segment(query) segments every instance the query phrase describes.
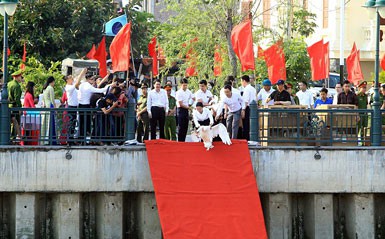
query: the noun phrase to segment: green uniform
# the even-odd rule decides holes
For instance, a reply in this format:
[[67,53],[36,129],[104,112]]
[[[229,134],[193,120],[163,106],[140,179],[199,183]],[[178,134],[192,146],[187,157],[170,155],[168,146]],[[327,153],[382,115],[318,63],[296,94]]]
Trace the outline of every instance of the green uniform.
[[[150,121],[148,114],[148,112],[146,111],[140,115],[140,119],[138,119],[137,134],[137,141],[139,142],[143,142],[143,140],[148,140],[149,139]],[[141,95],[138,101],[138,111],[140,111],[144,110],[147,106],[147,96]],[[143,135],[143,139],[142,138]]]
[[[22,91],[21,88],[20,83],[15,80],[11,80],[13,81],[8,82],[7,86],[8,88],[8,93],[9,107],[12,108],[17,108],[22,107],[21,100]],[[11,139],[14,139],[16,135],[16,127],[19,127],[12,122],[11,123]],[[15,118],[19,125],[20,123],[20,115],[18,111],[12,111],[11,116],[11,118]]]
[[17,107],[21,107],[21,98],[22,92],[20,84],[15,80],[11,80],[13,81],[8,82],[7,86],[8,88],[8,92],[9,98],[8,96],[9,102],[9,107],[12,108]]
[[[366,129],[368,126],[368,117],[367,113],[360,113],[359,116],[360,118],[358,124],[358,133],[360,137],[361,141],[365,140]],[[358,102],[358,109],[367,109],[368,101],[368,95],[364,93],[361,92],[357,94]]]
[[[165,123],[165,137],[166,139],[176,141],[176,118],[175,114],[171,115],[166,116]],[[176,106],[176,100],[173,96],[169,96],[168,100],[169,102],[169,109],[170,111],[174,109]]]

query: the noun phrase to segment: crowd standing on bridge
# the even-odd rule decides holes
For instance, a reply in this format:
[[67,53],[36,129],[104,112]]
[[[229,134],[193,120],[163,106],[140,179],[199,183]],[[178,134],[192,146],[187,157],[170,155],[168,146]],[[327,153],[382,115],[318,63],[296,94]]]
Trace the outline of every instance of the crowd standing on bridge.
[[[222,122],[226,127],[231,139],[249,139],[250,131],[250,105],[254,100],[260,108],[267,108],[272,105],[301,105],[309,109],[315,108],[327,104],[346,104],[355,105],[360,109],[367,109],[373,100],[373,96],[367,93],[367,82],[363,81],[359,84],[357,93],[352,89],[349,81],[336,85],[336,94],[333,98],[328,95],[328,90],[324,87],[320,92],[320,97],[316,99],[311,91],[309,91],[307,82],[299,82],[297,94],[293,94],[293,85],[282,80],[278,81],[274,90],[270,79],[265,79],[262,83],[262,88],[253,86],[254,78],[247,75],[241,76],[239,88],[236,78],[229,75],[218,95],[210,91],[213,86],[213,82],[199,80],[199,89],[193,93],[189,88],[189,78],[180,79],[178,90],[171,80],[162,84],[161,80],[139,82],[134,79],[122,79],[108,75],[103,78],[88,72],[85,68],[76,79],[70,75],[63,77],[66,83],[61,102],[66,108],[77,109],[66,113],[67,117],[63,124],[67,126],[65,132],[68,136],[70,144],[77,144],[76,142],[85,142],[85,138],[90,137],[96,140],[97,144],[107,144],[103,139],[107,137],[115,137],[120,144],[124,143],[125,119],[125,112],[114,109],[126,109],[129,103],[136,103],[136,141],[141,143],[147,140],[160,138],[184,142],[190,130],[194,130],[201,126],[212,126]],[[59,130],[55,124],[55,115],[53,111],[48,111],[41,114],[40,137],[44,139],[54,139],[54,144],[58,142],[56,132],[63,133],[63,129]],[[13,80],[8,83],[9,97],[9,104],[11,108],[21,107],[22,90],[20,84],[23,80],[22,71],[12,74]],[[43,88],[42,108],[55,108],[54,89],[55,81],[54,77],[49,77]],[[32,135],[25,123],[23,133],[20,126],[20,113],[12,111],[11,119],[12,133],[18,140]],[[33,108],[38,103],[34,91],[35,84],[28,81],[24,99],[24,108]],[[368,126],[368,116],[361,112],[358,122],[360,130]],[[385,92],[385,85],[381,85],[381,103]],[[96,114],[92,114],[83,109],[96,108]],[[385,109],[384,103],[381,109]]]

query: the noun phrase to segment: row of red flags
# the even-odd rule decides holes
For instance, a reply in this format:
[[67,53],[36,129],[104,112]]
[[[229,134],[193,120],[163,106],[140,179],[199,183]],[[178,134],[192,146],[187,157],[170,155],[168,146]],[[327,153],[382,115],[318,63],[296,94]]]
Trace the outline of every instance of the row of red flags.
[[[128,71],[130,63],[130,49],[131,40],[130,42],[131,36],[131,22],[124,26],[114,38],[109,48],[114,72],[124,71]],[[94,44],[91,49],[86,56],[88,58],[97,60],[99,63],[99,73],[101,77],[105,77],[107,74],[107,62],[106,64],[107,57],[106,44],[105,39],[105,35],[99,44],[97,48]]]
[[[252,28],[251,19],[247,20],[233,28],[231,38],[234,52],[238,57],[242,66],[242,71],[255,70],[255,61],[252,34]],[[114,72],[121,71],[128,71],[130,63],[130,55],[131,23],[124,26],[115,37],[112,42],[110,48],[110,53]],[[268,70],[268,75],[273,84],[281,79],[286,81],[286,76],[285,55],[283,50],[282,41],[279,41],[265,50],[258,46],[258,58],[265,60]],[[328,78],[330,69],[329,50],[329,42],[324,43],[322,39],[307,48],[310,59],[313,80],[319,80]],[[362,80],[363,76],[360,64],[360,56],[355,43],[351,52],[346,61],[348,76],[348,80],[355,84]],[[105,38],[104,36],[97,49],[94,44],[91,50],[87,55],[88,58],[98,60],[100,65],[100,74],[103,78],[107,73],[106,60],[107,56]],[[187,48],[186,58],[188,65],[186,72],[186,76],[197,76],[197,55],[194,46],[198,39],[197,37],[182,45],[182,47]],[[149,54],[153,60],[152,69],[154,77],[159,74],[158,63],[158,59],[161,48],[157,44],[157,38],[154,36],[148,45]],[[222,73],[222,50],[220,46],[216,46],[214,54],[214,75],[219,77]],[[381,62],[381,66],[385,71],[385,55]],[[23,62],[25,62],[26,51],[24,46]]]

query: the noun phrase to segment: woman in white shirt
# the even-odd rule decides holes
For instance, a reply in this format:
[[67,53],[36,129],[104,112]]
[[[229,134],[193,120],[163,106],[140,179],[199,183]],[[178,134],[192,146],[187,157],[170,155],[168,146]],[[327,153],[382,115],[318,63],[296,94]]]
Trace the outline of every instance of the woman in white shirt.
[[196,107],[193,111],[193,119],[195,127],[198,128],[201,126],[209,126],[213,125],[214,122],[213,117],[210,110],[206,108],[203,107],[203,103],[202,102],[198,102],[196,103]]

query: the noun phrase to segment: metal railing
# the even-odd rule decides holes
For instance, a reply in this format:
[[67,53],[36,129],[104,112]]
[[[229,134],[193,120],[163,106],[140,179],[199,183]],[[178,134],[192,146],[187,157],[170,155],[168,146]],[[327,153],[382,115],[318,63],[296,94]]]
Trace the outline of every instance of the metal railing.
[[373,110],[343,109],[318,109],[314,110],[306,109],[257,109],[251,112],[250,121],[251,119],[251,140],[259,142],[263,146],[285,145],[300,146],[369,146],[372,141],[371,133],[372,118]]
[[100,109],[90,108],[10,108],[10,112],[11,117],[15,117],[19,123],[21,136],[18,136],[11,120],[11,135],[10,137],[11,143],[17,143],[23,145],[83,145],[90,144],[101,145],[114,143],[115,144],[121,144],[127,140],[135,139],[135,117],[134,104],[130,104],[128,108],[117,108],[108,114],[104,114]]

